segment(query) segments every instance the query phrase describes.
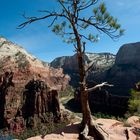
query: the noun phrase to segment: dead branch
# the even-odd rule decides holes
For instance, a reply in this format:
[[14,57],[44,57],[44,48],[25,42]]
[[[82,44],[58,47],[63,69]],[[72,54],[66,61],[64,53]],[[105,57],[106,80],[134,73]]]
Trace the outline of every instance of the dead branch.
[[83,55],[85,52],[85,46],[86,42],[83,42]]
[[[24,15],[26,14],[22,15],[26,20],[26,21],[19,25],[17,28],[18,29],[24,28],[25,26],[34,22],[45,19],[52,17],[54,17],[54,19],[52,23],[50,24],[52,25],[58,16],[59,17],[63,17],[69,20],[68,17],[66,17],[63,13],[59,13],[53,12],[53,13],[46,15],[42,17],[28,17]],[[49,24],[49,26],[50,26],[50,25]]]
[[88,8],[98,2],[97,1],[97,0],[90,1],[90,0],[89,1],[84,4],[85,5],[81,5],[76,9],[79,11],[80,11],[84,10]]
[[75,51],[78,52],[78,49],[74,43],[74,45]]
[[97,89],[100,89],[105,86],[111,87],[115,85],[109,84],[106,82],[102,82],[104,83],[98,84],[95,86],[91,88],[86,89],[86,91],[90,92]]

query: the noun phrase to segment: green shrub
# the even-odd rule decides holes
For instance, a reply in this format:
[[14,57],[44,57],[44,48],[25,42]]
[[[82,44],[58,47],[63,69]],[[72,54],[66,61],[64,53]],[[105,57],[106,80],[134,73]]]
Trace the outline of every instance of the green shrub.
[[132,115],[133,114],[140,115],[140,91],[139,86],[140,88],[140,83],[137,83],[136,85],[136,89],[132,89],[130,93],[131,95],[131,96],[128,103],[129,111]]
[[62,121],[58,123],[54,123],[53,125],[49,123],[43,124],[43,123],[39,126],[35,128],[27,128],[24,132],[19,135],[15,134],[11,134],[13,135],[10,137],[17,139],[24,140],[30,137],[35,137],[33,136],[41,135],[43,136],[51,133],[55,131],[65,127],[68,123],[69,122]]
[[60,90],[59,96],[60,94],[60,98],[65,97],[69,97],[74,96],[74,90],[72,86],[68,86],[65,90],[61,91]]

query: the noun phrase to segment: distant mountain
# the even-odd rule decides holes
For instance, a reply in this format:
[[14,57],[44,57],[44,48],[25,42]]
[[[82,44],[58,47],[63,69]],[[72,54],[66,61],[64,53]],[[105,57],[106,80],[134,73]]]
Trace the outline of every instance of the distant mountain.
[[[98,54],[86,53],[85,56],[85,62],[86,66],[91,65],[93,62],[94,64],[92,68],[88,73],[88,75],[87,80],[89,88],[97,83],[101,83],[105,81],[109,83],[115,85],[112,87],[107,87],[103,88],[100,90],[93,91],[93,94],[89,94],[89,100],[91,108],[91,109],[94,108],[94,111],[108,113],[110,113],[117,116],[120,115],[124,115],[128,108],[128,102],[130,94],[129,95],[131,88],[135,88],[135,84],[140,81],[140,42],[135,42],[137,43],[131,43],[122,45],[119,50],[116,56],[108,53],[102,53]],[[74,86],[74,87],[78,86],[79,77],[78,72],[77,62],[76,55],[72,56],[71,56],[56,58],[51,64],[51,66],[55,67],[59,67],[63,68],[65,73],[69,74],[71,78],[71,80],[70,84]],[[76,94],[76,106],[78,106],[79,97]]]
[[[113,64],[114,64],[115,59],[115,55],[108,53],[85,53],[85,63],[87,66],[92,64],[94,62],[93,68],[94,67],[100,67],[101,69],[105,69],[109,67]],[[76,54],[72,56],[65,56],[54,59],[50,64],[50,66],[51,66],[55,68],[71,69],[77,71],[78,71],[77,59],[76,56],[77,58]]]
[[[116,56],[112,54],[108,53],[86,53],[85,56],[85,62],[86,66],[90,66],[93,62],[94,64],[92,68],[88,73],[88,77],[87,80],[89,84],[95,82],[99,83],[105,81],[109,81],[107,82],[111,83],[115,86],[109,89],[112,94],[121,95],[127,95],[128,97],[131,88],[134,88],[136,82],[140,81],[140,42],[135,42],[137,43],[131,43],[122,45],[119,50]],[[56,58],[55,60],[51,62],[50,66],[57,68],[63,68],[65,74],[69,74],[71,78],[71,80],[70,84],[74,86],[78,86],[78,77],[79,79],[78,71],[76,55],[72,55],[74,56],[68,56]]]
[[[29,65],[32,66],[43,68],[44,67],[44,63],[36,58],[36,57],[28,53],[26,50],[19,46],[9,41],[4,38],[0,38],[0,60],[2,64],[3,62],[3,61],[7,60],[14,61],[18,66],[18,68],[23,68],[23,69],[29,66]],[[10,64],[13,65],[13,63]],[[46,63],[45,65],[47,66]]]
[[[70,80],[69,76],[64,74],[62,69],[56,69],[49,66],[30,54],[25,50],[21,47],[1,37],[0,40],[0,128],[7,127],[12,131],[20,131],[29,126],[29,125],[33,127],[32,125],[37,126],[37,122],[46,122],[45,114],[48,112],[53,112],[53,114],[58,114],[60,117],[60,111],[59,106],[58,95],[57,90],[62,90],[66,88]],[[32,123],[28,121],[32,119]]]
[[[41,61],[34,56],[28,53],[26,50],[19,46],[1,37],[0,40],[0,73],[7,70],[14,71],[16,75],[16,73],[20,73],[25,77],[21,80],[25,79],[25,82],[29,79],[41,77],[47,82],[49,86],[57,86],[53,83],[55,83],[55,79],[54,77],[65,80],[61,77],[64,77],[63,70],[61,69],[55,69],[49,66],[48,63]],[[65,87],[63,82],[59,83],[58,81],[57,87],[59,84],[59,88],[64,87]],[[68,82],[69,81],[66,81],[66,85]],[[27,75],[27,79],[25,78]],[[66,79],[68,79],[67,77]],[[20,81],[20,78],[19,79]]]
[[135,84],[140,81],[140,42],[135,42],[137,43],[131,43],[122,45],[119,50],[116,56],[115,64],[107,71],[105,72],[105,76],[103,79],[110,82],[114,84],[114,87],[110,89],[114,94],[121,95],[129,95],[130,89],[135,87]]
[[[115,60],[115,55],[114,55],[110,53],[85,53],[85,57],[84,55],[85,61],[85,65],[88,67],[92,65],[93,63],[93,65],[89,73],[91,76],[91,74],[94,75],[100,73],[102,70],[102,72],[108,69],[114,64]],[[50,64],[51,67],[58,68],[62,68],[64,69],[64,73],[70,75],[71,79],[71,80],[70,84],[76,86],[74,85],[78,86],[78,69],[77,58],[76,54],[72,56],[65,56],[54,59]]]

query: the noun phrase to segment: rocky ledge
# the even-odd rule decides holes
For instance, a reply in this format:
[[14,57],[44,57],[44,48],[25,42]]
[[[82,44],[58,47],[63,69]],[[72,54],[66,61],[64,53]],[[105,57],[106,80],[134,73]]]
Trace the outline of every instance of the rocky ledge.
[[[111,119],[98,119],[97,118],[96,123],[100,125],[102,131],[105,131],[107,135],[108,138],[109,136],[109,140],[139,140],[140,138],[140,122],[139,120],[140,118],[135,116],[133,116],[129,118],[128,119],[126,122],[123,122]],[[75,123],[67,126],[63,129],[57,131],[52,134],[47,135],[42,139],[47,140],[68,140],[66,139],[73,140],[78,140],[79,134],[79,129],[80,125],[79,123]],[[28,138],[28,140],[40,140],[43,138],[40,136],[35,136],[37,137]]]

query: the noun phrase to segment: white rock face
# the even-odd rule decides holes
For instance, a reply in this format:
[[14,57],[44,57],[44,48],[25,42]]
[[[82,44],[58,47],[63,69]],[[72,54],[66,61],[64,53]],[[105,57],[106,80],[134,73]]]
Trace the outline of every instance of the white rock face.
[[136,42],[138,43],[132,43],[123,45],[118,52],[116,58],[115,64],[128,64],[140,66],[140,42]]
[[0,37],[0,60],[2,60],[8,57],[9,58],[13,59],[14,60],[19,61],[19,63],[25,63],[27,62],[32,65],[39,67],[44,67],[43,63],[34,56],[28,53],[27,52],[26,50],[21,47],[17,45],[12,43],[13,42],[8,41],[4,38]]
[[0,37],[0,74],[6,71],[13,71],[15,76],[14,79],[14,83],[16,83],[18,85],[25,86],[26,82],[34,78],[40,79],[47,82],[48,85],[52,88],[59,89],[57,90],[65,89],[66,85],[67,86],[70,79],[69,76],[65,75],[64,74],[62,69],[56,69],[52,68],[45,62],[43,62],[27,52],[25,49],[9,41],[2,37]]
[[108,53],[86,53],[87,58],[88,57],[90,64],[92,62],[93,63],[94,62],[97,67],[102,68],[108,67],[114,64],[115,59],[115,55]]
[[[101,68],[105,68],[109,67],[113,65],[115,60],[115,55],[108,53],[85,53],[85,64],[88,66],[90,66],[93,62],[95,66]],[[56,68],[61,67],[65,69],[74,70],[78,70],[77,58],[76,54],[72,56],[66,56],[57,58],[53,61],[51,62],[51,66]]]

